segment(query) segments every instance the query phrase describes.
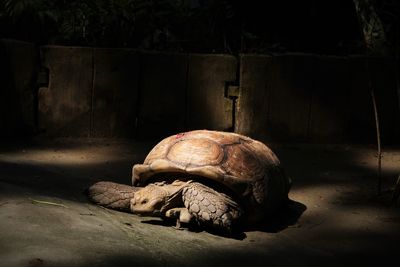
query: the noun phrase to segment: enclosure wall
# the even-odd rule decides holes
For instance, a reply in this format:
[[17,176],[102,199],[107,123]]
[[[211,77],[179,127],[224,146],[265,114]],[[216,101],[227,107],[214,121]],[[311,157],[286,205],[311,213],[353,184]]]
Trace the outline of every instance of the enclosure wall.
[[169,134],[195,129],[212,129],[238,132],[267,141],[297,142],[340,143],[346,142],[371,143],[375,141],[375,125],[371,95],[371,88],[375,91],[382,131],[383,141],[387,143],[398,143],[400,117],[396,87],[395,62],[388,59],[357,56],[341,57],[304,54],[286,54],[273,56],[244,54],[238,56],[214,54],[187,54],[152,52],[129,49],[116,49],[48,46],[36,47],[32,44],[2,39],[0,48],[1,64],[1,136],[39,135],[51,137],[104,137],[159,138]]

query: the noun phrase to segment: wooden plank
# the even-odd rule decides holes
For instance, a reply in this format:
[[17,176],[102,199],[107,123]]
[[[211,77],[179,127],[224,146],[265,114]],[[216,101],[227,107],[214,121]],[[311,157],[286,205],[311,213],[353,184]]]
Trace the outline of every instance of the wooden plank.
[[311,116],[310,131],[311,140],[315,142],[341,143],[345,142],[360,143],[366,142],[370,143],[375,140],[374,119],[370,90],[368,83],[368,76],[365,69],[365,62],[363,58],[325,57],[318,57],[316,60],[315,75],[315,87],[313,95]]
[[236,79],[237,61],[234,56],[226,55],[212,55],[190,54],[187,99],[187,127],[191,130],[196,129],[229,130],[233,130],[232,106],[232,102],[229,98],[225,97],[225,83],[235,81]]
[[270,102],[269,127],[268,129],[272,137],[276,140],[303,142],[308,140],[308,133],[311,98],[313,87],[313,64],[314,60],[313,56],[297,54],[274,57],[271,76],[272,74],[270,89]]
[[250,136],[257,139],[265,138],[267,134],[267,130],[269,107],[269,92],[268,87],[270,82],[266,75],[268,75],[271,67],[272,57],[264,55],[240,55],[240,76],[239,97],[237,101],[236,111],[235,132]]
[[136,51],[127,49],[103,49],[97,48],[94,52],[94,79],[93,100],[92,129],[91,136],[96,137],[133,137],[135,128],[135,119],[136,119],[139,73],[139,56]]
[[399,96],[397,91],[396,76],[396,70],[395,66],[396,62],[392,59],[386,58],[370,58],[370,73],[372,80],[372,86],[374,89],[377,102],[378,115],[380,120],[381,136],[383,145],[390,144],[399,144],[400,142],[399,135],[400,137],[400,115]]
[[139,104],[137,123],[137,132],[136,136],[140,138],[161,138],[174,133],[184,131],[185,127],[186,97],[186,87],[188,58],[186,54],[148,53],[142,53],[141,59]]
[[42,65],[49,69],[50,82],[48,88],[41,88],[39,91],[39,124],[41,128],[45,130],[47,135],[62,137],[74,136],[81,137],[88,137],[90,133],[92,90],[93,62],[93,48],[50,46],[41,46],[42,61]]
[[308,134],[308,122],[311,102],[312,82],[312,70],[313,58],[307,55],[295,54],[271,57],[256,55],[242,55],[240,94],[238,105],[237,127],[237,131],[255,138],[278,141],[303,141],[307,140]]
[[310,139],[315,142],[328,142],[345,141],[347,137],[348,126],[348,122],[351,116],[349,113],[349,103],[352,103],[353,94],[350,91],[350,70],[347,65],[348,61],[342,57],[315,57],[314,80],[314,87],[310,120]]

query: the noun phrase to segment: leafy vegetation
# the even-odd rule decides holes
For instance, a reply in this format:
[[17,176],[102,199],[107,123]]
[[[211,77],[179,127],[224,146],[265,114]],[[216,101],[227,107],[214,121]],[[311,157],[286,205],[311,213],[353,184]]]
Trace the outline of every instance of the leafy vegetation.
[[41,43],[76,45],[123,47],[133,47],[168,50],[180,50],[188,46],[196,47],[195,43],[201,40],[207,40],[206,48],[224,46],[215,44],[222,33],[220,27],[232,14],[228,13],[221,15],[221,8],[229,10],[229,5],[224,2],[217,1],[204,7],[199,5],[192,6],[183,0],[52,0],[3,0],[0,6],[0,29],[3,36],[16,38]]
[[[358,51],[362,42],[362,31],[358,25],[353,2],[348,0],[304,1],[264,1],[190,0],[0,0],[0,37],[21,39],[41,44],[52,44],[107,47],[129,47],[173,51],[210,52],[238,53],[243,52],[269,52],[294,51],[336,53],[346,53]],[[388,30],[393,31],[393,17],[381,12],[384,16],[383,22],[390,20]],[[385,5],[381,4],[378,7],[385,11]],[[389,38],[394,34],[388,33]],[[389,2],[395,0],[383,0]]]

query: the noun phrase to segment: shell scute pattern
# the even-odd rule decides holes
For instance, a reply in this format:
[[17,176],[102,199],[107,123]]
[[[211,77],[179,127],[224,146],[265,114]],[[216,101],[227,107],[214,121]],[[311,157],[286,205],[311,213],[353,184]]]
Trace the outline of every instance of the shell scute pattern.
[[[143,164],[138,164],[133,167],[133,185],[145,186],[150,181],[153,175],[163,173],[178,173],[187,174],[191,177],[202,177],[226,187],[242,199],[241,202],[252,208],[251,212],[262,212],[267,198],[270,206],[275,207],[286,198],[289,188],[289,179],[280,171],[276,172],[270,170],[281,169],[279,160],[276,156],[265,144],[242,135],[233,133],[203,130],[197,130],[168,137],[163,140],[150,151]],[[219,212],[220,208],[211,206],[203,199],[196,199],[197,206],[190,207],[200,217],[195,211],[200,209],[200,205]],[[215,214],[223,223],[223,218]],[[191,196],[195,197],[196,192],[194,190]],[[277,182],[271,183],[270,179]]]

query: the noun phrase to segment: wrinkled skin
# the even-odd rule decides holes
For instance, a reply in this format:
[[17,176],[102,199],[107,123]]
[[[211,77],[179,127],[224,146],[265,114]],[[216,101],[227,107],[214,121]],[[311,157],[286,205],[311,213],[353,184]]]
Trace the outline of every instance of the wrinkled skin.
[[[117,203],[123,203],[123,210],[130,211],[135,214],[147,216],[152,216],[175,219],[177,228],[180,228],[181,223],[187,223],[191,222],[193,218],[201,225],[228,232],[231,232],[232,228],[239,220],[243,213],[238,204],[230,197],[198,182],[187,181],[187,182],[177,180],[172,183],[160,182],[149,184],[144,187],[131,187],[108,182],[100,182],[95,184],[89,188],[88,193],[91,200],[100,205],[115,209],[122,209],[122,207],[117,207]],[[123,202],[114,202],[119,199],[123,199]],[[127,200],[130,200],[128,204]]]
[[132,213],[137,214],[151,216],[163,216],[171,199],[175,195],[186,185],[186,182],[176,181],[171,184],[161,183],[150,184],[142,188],[135,192],[134,196],[130,202],[130,209]]

